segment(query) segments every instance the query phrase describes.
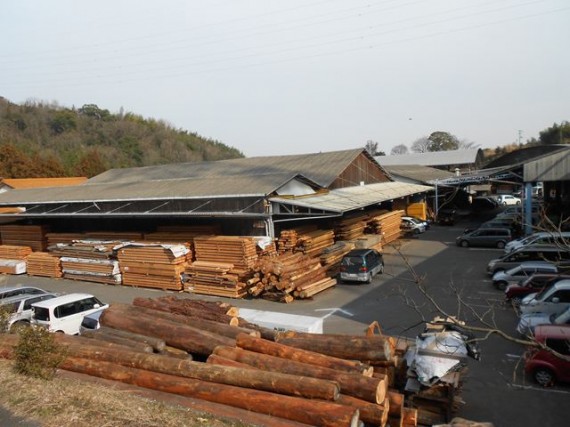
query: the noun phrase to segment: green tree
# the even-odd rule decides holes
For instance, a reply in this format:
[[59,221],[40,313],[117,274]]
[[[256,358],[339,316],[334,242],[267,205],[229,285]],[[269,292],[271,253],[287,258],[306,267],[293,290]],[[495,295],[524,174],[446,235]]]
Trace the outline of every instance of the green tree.
[[459,142],[457,138],[453,135],[447,132],[440,131],[436,131],[431,134],[428,138],[430,142],[428,148],[429,152],[444,151],[457,150],[459,146]]
[[74,174],[77,176],[85,176],[89,178],[97,175],[103,172],[108,169],[105,164],[97,148],[89,151],[80,158],[74,169]]
[[60,134],[64,132],[72,129],[76,129],[77,125],[76,120],[76,115],[73,111],[69,110],[63,110],[56,113],[52,119],[49,124],[52,132],[56,134]]
[[551,145],[552,144],[563,144],[570,143],[570,122],[564,121],[560,124],[554,123],[552,126],[544,130],[539,133],[539,140],[541,144]]

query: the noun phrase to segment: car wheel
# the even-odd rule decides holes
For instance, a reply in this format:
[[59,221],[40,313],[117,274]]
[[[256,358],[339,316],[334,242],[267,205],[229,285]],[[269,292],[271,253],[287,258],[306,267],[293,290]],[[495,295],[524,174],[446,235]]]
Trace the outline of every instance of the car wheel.
[[372,280],[372,274],[373,273],[369,272],[366,279],[365,283],[368,284],[370,284]]
[[469,245],[468,241],[464,240],[462,240],[460,244],[461,247],[465,247],[463,248],[469,247]]
[[509,283],[502,281],[500,281],[495,284],[495,285],[499,290],[503,291],[507,288],[508,284]]
[[521,204],[520,200],[519,202],[518,200],[516,203],[517,206]]
[[555,377],[553,373],[550,369],[544,368],[539,368],[534,371],[534,375],[533,375],[536,382],[540,385],[544,387],[548,387],[552,386],[555,382]]
[[496,247],[499,249],[504,249],[505,246],[505,242],[501,241],[499,241],[498,243],[497,241]]

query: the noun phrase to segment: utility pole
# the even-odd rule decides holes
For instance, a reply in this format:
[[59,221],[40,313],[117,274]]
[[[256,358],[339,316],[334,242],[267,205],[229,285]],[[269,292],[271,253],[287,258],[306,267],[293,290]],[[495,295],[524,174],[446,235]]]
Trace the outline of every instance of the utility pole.
[[522,135],[522,130],[518,130],[518,142],[519,146],[521,145]]

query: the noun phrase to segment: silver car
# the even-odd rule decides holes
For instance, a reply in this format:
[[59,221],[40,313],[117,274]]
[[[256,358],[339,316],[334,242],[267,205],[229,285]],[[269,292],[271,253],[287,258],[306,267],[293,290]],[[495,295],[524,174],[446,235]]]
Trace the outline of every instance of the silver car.
[[492,278],[493,285],[500,290],[505,290],[509,285],[518,284],[532,275],[536,273],[550,274],[554,274],[558,273],[558,269],[556,265],[545,261],[530,261],[524,262],[517,266],[505,271],[499,271],[494,274]]
[[531,313],[529,313],[522,315],[517,326],[517,331],[522,335],[533,335],[535,327],[539,325],[550,324],[559,325],[570,324],[570,308],[569,308],[559,314]]
[[521,315],[529,313],[543,313],[548,315],[556,313],[560,313],[570,307],[570,280],[561,280],[546,288],[537,293],[530,294],[523,298],[519,307]]
[[0,300],[0,309],[5,310],[9,313],[7,328],[9,330],[14,327],[29,325],[32,313],[32,304],[54,298],[58,295],[46,292],[46,293],[34,295],[26,294],[22,294]]

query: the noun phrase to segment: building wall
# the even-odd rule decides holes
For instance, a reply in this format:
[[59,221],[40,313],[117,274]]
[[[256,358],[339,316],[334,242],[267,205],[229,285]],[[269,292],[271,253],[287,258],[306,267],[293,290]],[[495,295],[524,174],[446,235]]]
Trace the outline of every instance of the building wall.
[[334,189],[348,187],[357,186],[364,182],[364,184],[370,184],[374,183],[387,182],[391,181],[385,172],[374,162],[364,154],[362,153],[345,169],[329,187],[329,189]]

